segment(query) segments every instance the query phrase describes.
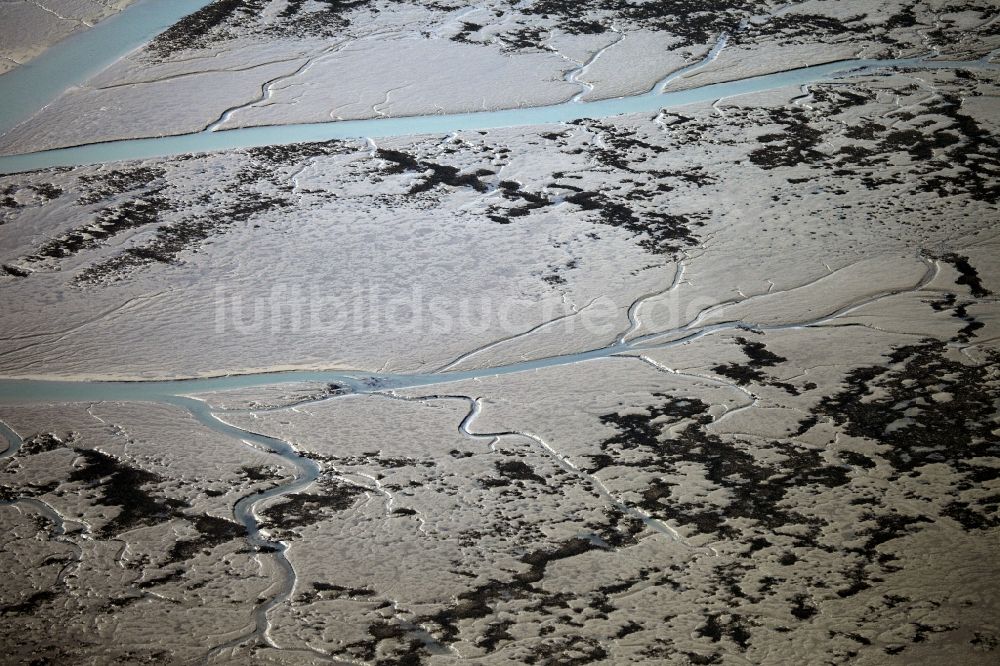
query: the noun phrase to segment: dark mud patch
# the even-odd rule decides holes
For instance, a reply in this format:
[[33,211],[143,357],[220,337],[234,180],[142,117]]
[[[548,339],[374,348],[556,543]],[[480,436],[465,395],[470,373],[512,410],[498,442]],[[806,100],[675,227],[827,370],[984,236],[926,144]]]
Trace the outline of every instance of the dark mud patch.
[[37,613],[43,606],[52,602],[59,598],[59,593],[49,590],[35,592],[31,594],[22,601],[6,605],[0,606],[0,616],[17,615],[31,615]]

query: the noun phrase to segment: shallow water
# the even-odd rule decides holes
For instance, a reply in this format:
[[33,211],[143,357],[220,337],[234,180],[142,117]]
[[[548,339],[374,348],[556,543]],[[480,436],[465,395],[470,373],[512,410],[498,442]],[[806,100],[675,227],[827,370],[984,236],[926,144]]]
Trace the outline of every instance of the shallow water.
[[[208,429],[277,454],[295,470],[294,481],[239,499],[233,517],[246,528],[248,541],[257,548],[273,554],[281,581],[270,596],[254,607],[254,631],[215,648],[214,652],[252,640],[267,644],[268,611],[287,599],[295,585],[295,573],[285,554],[286,545],[266,538],[254,513],[263,502],[306,489],[320,476],[317,463],[300,455],[290,443],[229,425],[205,402],[187,396],[299,382],[336,383],[356,393],[373,393],[538,370],[670,346],[743,325],[737,321],[698,327],[697,320],[690,325],[625,341],[627,334],[605,347],[489,368],[407,375],[336,371],[275,372],[196,379],[129,382],[48,381],[0,379],[0,404],[95,402],[105,401],[160,402],[183,408]],[[847,73],[885,68],[999,68],[985,60],[963,63],[904,60],[847,60],[674,92],[660,93],[663,81],[646,93],[629,97],[584,103],[574,100],[554,105],[496,111],[304,124],[203,132],[181,136],[118,141],[0,158],[0,173],[198,152],[337,139],[450,133],[456,131],[545,124],[647,112],[752,93],[800,86]],[[55,46],[33,62],[0,77],[0,132],[6,131],[76,83],[87,79],[183,16],[207,4],[209,0],[142,0],[128,11]],[[820,324],[884,296],[889,292],[813,320],[761,328],[767,331]],[[644,521],[649,527],[671,533],[648,516],[632,509],[598,484],[607,500]],[[469,437],[484,438],[498,435],[471,432],[468,427],[479,411],[478,403],[466,396],[458,397],[470,402],[470,411],[458,428]],[[0,421],[0,439],[10,443],[0,458],[12,456],[22,442],[19,436]],[[929,266],[927,275],[913,289],[920,289],[928,283],[937,270]],[[636,327],[634,308],[629,308],[630,331]],[[668,76],[672,81],[700,63]],[[560,457],[571,472],[578,470]]]
[[16,454],[23,442],[20,436],[15,432],[5,423],[0,420],[0,445],[6,447],[0,451],[0,459],[11,457]]
[[106,19],[94,26],[57,43],[35,58],[0,76],[0,136],[51,102],[68,89],[96,75],[127,54],[142,46],[155,36],[185,16],[208,4],[212,0],[141,0],[122,12]]
[[[845,60],[661,94],[665,84],[713,60],[726,45],[727,37],[723,35],[705,59],[672,73],[644,94],[582,103],[578,95],[560,104],[482,112],[441,114],[257,127],[95,143],[18,155],[0,156],[0,175],[51,167],[70,166],[242,148],[343,139],[392,137],[568,122],[585,118],[601,118],[630,113],[657,112],[665,108],[714,101],[721,98],[798,86],[854,71],[882,68],[1000,68],[986,59],[970,62],[927,61],[917,58],[890,60]],[[52,46],[37,58],[0,76],[0,134],[6,133],[73,86],[80,84],[131,52],[186,15],[208,4],[211,0],[141,0],[123,12]]]
[[917,58],[889,60],[846,60],[660,94],[657,88],[641,95],[589,102],[568,101],[559,104],[481,112],[424,115],[406,117],[279,125],[105,142],[17,155],[0,156],[0,175],[53,167],[69,166],[276,145],[344,139],[378,138],[427,134],[447,134],[461,130],[477,130],[561,123],[587,118],[596,119],[631,113],[658,112],[663,109],[713,101],[723,98],[799,86],[854,72],[868,72],[882,68],[950,69],[955,68],[1000,69],[1000,65],[984,60],[965,62],[928,61]]

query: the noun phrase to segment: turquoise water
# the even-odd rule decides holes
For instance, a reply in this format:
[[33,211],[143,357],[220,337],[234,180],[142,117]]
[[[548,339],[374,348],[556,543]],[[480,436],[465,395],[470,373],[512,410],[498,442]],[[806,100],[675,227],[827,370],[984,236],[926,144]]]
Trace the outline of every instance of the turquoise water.
[[0,447],[4,447],[0,451],[0,459],[10,457],[17,453],[22,443],[20,436],[0,420]]
[[0,404],[52,402],[121,401],[146,401],[159,402],[177,396],[244,389],[281,384],[304,382],[321,383],[336,383],[357,392],[366,392],[415,387],[476,378],[509,374],[608,357],[628,350],[627,346],[612,346],[605,348],[529,361],[492,368],[431,374],[372,374],[336,371],[298,371],[235,375],[199,379],[123,382],[0,379]]
[[[656,349],[667,349],[726,330],[736,330],[749,324],[740,320],[703,325],[697,320],[668,331],[645,334],[625,342],[616,342],[603,347],[485,368],[417,374],[372,373],[345,371],[288,371],[173,380],[127,381],[74,381],[11,379],[0,378],[0,404],[103,401],[148,401],[181,404],[201,418],[209,414],[207,410],[192,409],[193,402],[182,396],[300,382],[335,383],[358,393],[420,387],[531,371]],[[924,288],[937,274],[937,263],[926,261],[927,269],[917,284],[910,288],[885,291],[808,320],[790,323],[754,326],[755,330],[766,331],[788,330],[823,324],[888,296]]]
[[59,42],[34,59],[0,76],[0,135],[5,133],[71,88],[99,73],[128,53],[142,46],[178,20],[208,4],[212,0],[141,0],[126,10],[99,23],[95,26]]
[[[646,112],[763,91],[799,86],[840,75],[883,68],[1000,68],[986,58],[970,62],[929,61],[913,58],[890,60],[845,60],[669,93],[658,93],[659,86],[644,94],[594,102],[569,102],[545,106],[494,111],[260,127],[100,143],[35,153],[0,157],[0,173],[198,152],[338,139],[450,133],[454,131],[535,125]],[[329,382],[345,385],[358,392],[420,386],[524,371],[608,357],[630,349],[624,344],[488,369],[421,375],[372,375],[338,372],[283,372],[171,381],[99,382],[0,380],[0,403],[99,401],[167,401],[176,396],[295,382]],[[0,77],[0,129],[9,127],[79,81],[85,80],[188,14],[207,4],[210,0],[141,0],[126,11],[56,45],[34,61]]]
[[[807,84],[854,71],[884,67],[955,68],[999,68],[986,59],[965,63],[929,61],[914,58],[894,60],[846,60],[660,94],[658,85],[645,94],[591,102],[570,101],[553,105],[492,111],[285,125],[202,132],[173,136],[104,142],[19,155],[0,156],[0,173],[14,173],[38,169],[273,145],[370,137],[374,138],[427,134],[446,134],[459,130],[476,130],[566,122],[586,118],[603,118],[623,114],[648,112],[735,96]],[[32,61],[0,76],[0,134],[7,132],[73,86],[92,77],[146,42],[180,19],[208,4],[211,0],[141,0],[123,12],[56,44]]]
[[960,62],[936,62],[914,58],[893,60],[846,60],[662,94],[655,91],[634,96],[590,102],[569,102],[553,105],[482,112],[445,114],[258,127],[99,143],[19,155],[0,156],[0,173],[14,173],[52,167],[79,165],[263,146],[369,137],[374,138],[430,134],[446,134],[460,130],[476,130],[567,122],[584,118],[601,118],[630,113],[657,112],[662,109],[712,101],[722,98],[803,85],[851,72],[885,68],[983,68],[996,69],[1000,66],[984,61]]
[[[167,403],[186,410],[203,425],[227,437],[249,442],[282,457],[294,470],[293,481],[241,498],[234,508],[234,518],[245,526],[250,544],[272,555],[279,571],[277,584],[269,597],[254,605],[254,630],[212,651],[265,637],[268,611],[288,598],[296,586],[295,573],[285,554],[286,544],[269,540],[261,531],[254,511],[262,502],[305,489],[317,480],[321,469],[314,461],[300,455],[288,442],[235,427],[218,418],[207,403],[186,396],[197,394],[300,382],[336,383],[358,393],[407,388],[531,371],[679,344],[686,340],[741,325],[737,321],[696,328],[691,325],[592,350],[475,370],[408,375],[331,371],[274,372],[187,380],[128,382],[43,381],[0,379],[0,404],[120,401]],[[800,86],[850,72],[884,68],[998,68],[989,62],[951,63],[912,60],[848,60],[663,94],[654,91],[629,97],[585,103],[571,102],[546,106],[497,111],[276,126],[102,143],[0,158],[0,173],[259,146],[368,137],[372,138],[546,124],[632,113],[642,113],[751,93]],[[91,77],[190,12],[208,4],[211,0],[142,0],[127,11],[57,45],[32,62],[0,77],[0,134],[10,130],[72,86]],[[22,443],[19,435],[0,421],[0,459],[13,455]],[[606,499],[659,531],[673,532],[620,501],[603,489]],[[487,437],[469,432],[468,425],[479,411],[475,403],[459,428],[469,437]],[[809,322],[768,327],[774,329],[799,327],[822,322],[822,318]],[[656,345],[651,341],[668,335],[681,336]],[[827,320],[849,311],[848,307],[827,316]],[[41,509],[49,508],[57,522],[62,518],[40,501]],[[918,288],[934,274],[929,272]]]

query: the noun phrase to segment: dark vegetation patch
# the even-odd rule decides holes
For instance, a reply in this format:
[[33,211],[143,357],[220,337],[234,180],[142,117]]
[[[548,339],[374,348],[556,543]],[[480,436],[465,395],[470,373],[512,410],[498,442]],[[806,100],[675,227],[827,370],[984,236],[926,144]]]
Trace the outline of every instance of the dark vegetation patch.
[[514,30],[510,30],[498,36],[505,50],[514,51],[549,50],[544,44],[545,40],[549,38],[550,32],[542,28],[531,26],[527,26]]
[[810,619],[820,612],[810,601],[807,594],[795,594],[792,600],[793,605],[790,613],[799,620],[805,621]]
[[[819,451],[777,441],[765,447],[784,458],[781,462],[762,462],[754,456],[748,443],[737,440],[730,442],[708,432],[705,427],[710,423],[709,405],[697,399],[681,399],[664,397],[664,403],[647,408],[646,413],[606,414],[601,419],[602,423],[615,427],[621,433],[601,443],[602,457],[595,457],[587,472],[597,473],[610,461],[617,465],[625,458],[633,459],[632,466],[655,469],[663,475],[642,492],[640,506],[655,515],[700,532],[726,538],[738,538],[741,532],[727,523],[740,518],[751,520],[766,528],[777,529],[787,525],[801,525],[806,527],[802,542],[807,546],[820,528],[812,520],[787,507],[784,501],[790,491],[807,486],[826,488],[841,486],[849,482],[848,470],[842,466],[828,464]],[[700,466],[709,485],[727,490],[726,499],[717,504],[694,501],[672,490],[677,486],[669,478],[692,464]]]
[[749,646],[751,636],[748,623],[744,617],[736,614],[713,613],[707,615],[705,621],[695,632],[698,636],[708,638],[712,643],[717,643],[726,638],[736,645],[741,651],[745,651]]
[[[355,12],[366,9],[373,13],[379,12],[374,0],[283,0],[283,7],[271,21],[263,22],[261,16],[276,0],[218,0],[180,20],[153,40],[146,49],[155,59],[168,59],[175,51],[206,48],[220,41],[257,35],[266,38],[304,38],[313,37],[330,38],[345,35]],[[423,3],[429,9],[438,9],[433,3]]]
[[24,269],[13,265],[6,264],[1,266],[0,265],[0,270],[2,273],[11,277],[22,278],[28,277],[30,275],[30,271]]
[[163,180],[166,175],[165,169],[158,167],[137,167],[125,169],[117,169],[82,175],[79,180],[84,192],[77,201],[78,205],[90,205],[105,201],[117,195],[138,190],[146,190],[151,187],[158,191],[163,188]]
[[338,481],[328,481],[321,485],[322,493],[295,493],[283,496],[278,502],[269,506],[261,512],[261,526],[270,530],[279,530],[284,534],[293,534],[290,530],[311,525],[327,518],[333,513],[346,510],[353,506],[358,496],[365,492],[362,488]]
[[158,227],[152,239],[139,246],[128,248],[121,253],[91,266],[80,272],[76,279],[78,284],[93,284],[120,278],[133,270],[156,263],[170,264],[176,261],[182,252],[194,250],[199,243],[237,224],[245,222],[260,213],[289,206],[291,202],[287,199],[266,194],[245,192],[245,198],[220,203],[209,212]]
[[825,154],[817,150],[824,137],[824,133],[808,124],[809,119],[806,111],[798,107],[783,107],[769,110],[771,123],[779,125],[782,129],[777,132],[760,136],[756,140],[765,145],[750,152],[749,158],[752,163],[764,169],[775,169],[781,167],[791,167],[818,162],[826,158]]
[[742,31],[733,36],[733,43],[744,43],[779,37],[783,43],[804,38],[809,42],[828,42],[830,38],[865,34],[872,32],[872,26],[864,22],[867,17],[866,13],[840,19],[836,17],[819,14],[809,14],[796,12],[771,17],[765,22],[758,24],[751,23]]
[[749,340],[738,336],[736,340],[749,360],[746,364],[729,363],[718,365],[712,368],[713,372],[733,380],[742,386],[754,382],[761,385],[779,387],[791,395],[799,395],[799,390],[789,383],[776,380],[768,374],[761,372],[760,368],[774,367],[788,360],[767,350],[764,343]]
[[514,636],[507,631],[515,622],[508,620],[489,623],[480,638],[476,640],[476,645],[484,649],[488,653],[494,652],[500,643],[513,640]]
[[638,536],[647,529],[645,524],[640,518],[626,514],[616,507],[607,507],[605,511],[605,523],[589,523],[585,526],[594,532],[602,542],[613,548],[620,548],[638,544]]
[[[72,450],[78,457],[78,462],[67,477],[67,483],[81,483],[81,492],[94,495],[93,504],[117,508],[118,513],[95,532],[100,539],[113,539],[125,532],[138,528],[156,525],[171,519],[182,519],[190,523],[199,533],[199,537],[176,541],[167,554],[172,561],[185,561],[195,554],[232,540],[245,538],[245,527],[233,521],[205,514],[189,515],[182,511],[189,505],[180,500],[159,495],[150,487],[163,484],[166,480],[159,475],[134,466],[122,459],[95,449],[85,449],[74,446],[75,434],[63,439],[52,433],[38,433],[26,439],[18,452],[17,456],[32,456],[65,448]],[[49,488],[25,487],[19,496],[27,496],[43,492],[57,492],[58,483]]]
[[607,650],[595,638],[576,635],[569,635],[535,645],[531,655],[526,657],[524,662],[530,665],[551,666],[578,666],[602,661],[609,657]]
[[279,19],[285,19],[285,23],[269,26],[268,31],[282,35],[305,37],[309,36],[332,37],[342,34],[344,30],[350,26],[350,12],[368,7],[376,13],[373,0],[317,0],[320,6],[317,10],[306,10],[306,0],[288,0],[287,6],[279,15]]
[[[898,542],[941,520],[954,521],[967,530],[986,530],[1000,527],[1000,493],[995,492],[1000,456],[996,407],[1000,402],[1000,355],[992,351],[980,366],[960,361],[945,342],[929,341],[891,351],[886,364],[860,368],[848,374],[842,390],[823,398],[802,426],[806,431],[823,418],[861,442],[829,452],[791,442],[748,440],[742,436],[713,434],[709,404],[696,399],[658,395],[661,401],[643,410],[606,414],[601,420],[619,433],[600,444],[601,452],[590,457],[587,473],[598,473],[607,466],[632,466],[653,479],[637,492],[641,509],[691,531],[748,544],[742,559],[716,566],[710,579],[720,595],[736,608],[776,594],[784,595],[790,616],[805,623],[823,611],[823,599],[844,599],[886,584],[885,575],[901,571],[903,562],[894,552]],[[751,613],[706,608],[706,620],[697,634],[713,642],[729,640],[742,650],[748,646],[755,620]],[[957,476],[931,495],[919,480],[922,466],[948,464]],[[902,504],[871,492],[868,475],[889,468],[893,473],[889,480],[908,498]],[[750,343],[747,350],[753,366],[770,367],[784,360]],[[835,571],[826,570],[820,578],[802,577],[817,557],[825,562],[833,553],[841,563]],[[777,578],[756,576],[760,560],[787,567],[790,574]],[[841,530],[845,520],[854,526],[855,537],[845,543]],[[780,584],[791,576],[800,582],[798,588]],[[825,509],[814,512],[810,496]]]
[[[16,197],[19,191],[23,190],[27,190],[31,192],[32,199],[39,200],[43,203],[51,201],[58,198],[63,194],[63,190],[54,184],[48,183],[39,183],[23,186],[15,184],[11,184],[0,189],[0,209],[7,209],[16,210],[26,207]],[[0,215],[0,224],[4,223],[4,218]]]
[[[602,34],[610,31],[612,24],[628,31],[642,29],[665,32],[676,37],[670,48],[686,48],[713,43],[723,32],[729,35],[731,44],[802,43],[832,43],[865,40],[897,47],[913,47],[909,41],[899,44],[896,30],[914,28],[919,24],[914,9],[919,3],[908,4],[872,15],[864,13],[843,17],[804,12],[792,12],[769,16],[766,21],[745,21],[751,17],[764,15],[775,9],[775,5],[749,0],[721,0],[702,2],[695,0],[676,0],[669,2],[639,2],[631,0],[539,0],[527,6],[511,3],[520,13],[554,21],[558,30],[572,34]],[[928,30],[922,31],[921,38],[939,46],[954,44],[958,37],[957,26],[936,14],[925,19]],[[976,31],[984,35],[997,33],[998,28],[988,20],[996,13],[986,2],[978,6],[968,2],[961,10],[979,13],[983,24]],[[528,47],[538,48],[542,40],[529,41]],[[904,39],[913,39],[916,35],[910,29]]]
[[[552,562],[569,558],[597,549],[596,545],[588,539],[574,538],[563,542],[552,548],[530,551],[521,557],[520,561],[529,566],[526,571],[516,574],[509,581],[493,580],[458,594],[455,603],[437,612],[418,619],[419,624],[432,624],[437,627],[443,643],[454,643],[460,634],[458,624],[460,620],[485,618],[494,615],[494,603],[516,599],[534,599],[541,609],[552,603],[564,607],[565,601],[560,593],[551,593],[536,585],[544,578],[546,567]],[[501,632],[498,628],[493,636],[496,642],[502,640]]]
[[599,192],[579,192],[566,197],[567,201],[576,205],[584,211],[593,211],[597,213],[596,222],[628,231],[640,238],[638,245],[653,254],[673,254],[683,247],[696,243],[691,227],[702,226],[703,222],[694,220],[688,216],[672,214],[656,210],[637,213],[627,205]]
[[170,559],[176,561],[186,561],[199,552],[207,552],[219,545],[233,540],[246,538],[246,530],[244,526],[233,521],[209,515],[204,514],[196,516],[184,516],[200,534],[197,538],[180,540],[174,543],[169,552]]
[[277,478],[274,468],[272,468],[261,466],[243,466],[240,471],[241,475],[245,479],[252,482],[271,480]]
[[151,54],[159,58],[167,58],[177,51],[208,46],[211,41],[234,37],[232,29],[249,25],[252,19],[267,7],[269,0],[217,0],[181,19],[155,38],[148,44],[147,49]]
[[20,456],[30,456],[53,451],[69,445],[75,437],[71,436],[65,441],[52,433],[38,433],[24,440],[17,453]]
[[18,202],[14,195],[16,194],[19,188],[16,184],[11,184],[0,190],[0,208],[17,209],[22,207],[22,203]]
[[941,256],[940,259],[954,266],[960,275],[956,280],[956,284],[962,285],[968,287],[972,295],[977,298],[984,298],[992,293],[983,286],[977,271],[970,263],[968,257],[954,253],[948,253]]
[[521,461],[512,460],[510,461],[504,461],[495,463],[497,471],[506,478],[516,480],[529,481],[545,485],[546,481],[543,477],[539,476],[529,465]]
[[950,310],[953,317],[961,321],[965,324],[950,341],[966,343],[972,338],[977,337],[975,332],[985,327],[984,323],[979,321],[973,316],[968,313],[968,306],[973,304],[967,301],[960,302],[955,294],[949,293],[939,299],[928,302],[934,311],[943,311]]
[[488,215],[490,219],[500,224],[509,224],[514,220],[510,218],[517,218],[526,216],[535,210],[544,208],[552,204],[549,197],[523,189],[520,183],[505,180],[499,182],[499,190],[506,200],[514,205],[508,207],[492,206]]
[[[715,177],[705,173],[702,167],[696,165],[681,171],[658,168],[658,156],[669,151],[669,147],[648,142],[636,130],[598,121],[581,120],[572,123],[600,135],[602,141],[577,150],[584,151],[600,165],[620,175],[620,181],[629,183],[628,189],[617,194],[609,191],[591,192],[563,184],[557,185],[572,192],[564,199],[586,211],[596,211],[598,223],[625,229],[640,239],[638,244],[652,254],[672,254],[687,246],[695,244],[694,230],[703,225],[703,215],[677,214],[664,210],[664,195],[682,186],[701,188],[716,182]],[[673,123],[683,125],[687,119],[682,116],[676,116]],[[625,174],[633,174],[639,178],[627,178]]]
[[[875,91],[816,85],[812,90],[811,111],[801,107],[767,109],[769,121],[780,127],[781,131],[757,137],[763,146],[750,152],[750,161],[765,170],[805,166],[830,169],[837,175],[856,177],[859,183],[873,190],[888,185],[898,189],[901,184],[908,187],[908,194],[935,193],[940,197],[964,196],[993,205],[1000,197],[1000,141],[971,116],[963,113],[961,96],[944,92],[917,108],[921,112],[906,111],[891,114],[892,126],[864,118],[838,130],[853,141],[834,152],[821,150],[826,132],[831,131],[826,121],[849,108],[866,104],[874,99]],[[900,177],[886,176],[886,169],[904,172]],[[901,155],[909,156],[909,164],[899,165]]]
[[[994,464],[1000,457],[1000,438],[998,434],[996,405],[1000,403],[1000,353],[984,349],[986,360],[982,365],[965,364],[952,357],[945,342],[928,341],[919,344],[900,347],[889,355],[887,364],[860,368],[848,374],[843,390],[822,400],[815,410],[816,414],[832,418],[847,434],[872,440],[888,447],[879,454],[893,469],[896,477],[918,473],[922,466],[945,463],[960,476],[956,491],[975,489],[998,478],[1000,471]],[[944,513],[969,530],[999,526],[1000,520],[994,511],[971,500],[953,500],[945,508]]]
[[102,246],[105,241],[125,232],[157,223],[162,212],[169,210],[173,207],[166,198],[157,194],[153,194],[144,198],[132,200],[122,204],[103,209],[91,224],[73,229],[68,232],[41,245],[34,253],[24,259],[29,262],[37,262],[69,258],[81,252]]
[[[99,211],[95,222],[75,229],[43,246],[30,260],[59,259],[105,244],[107,240],[126,231],[155,226],[149,238],[85,268],[74,279],[79,286],[124,279],[133,271],[155,264],[169,264],[178,262],[182,253],[196,251],[203,242],[238,225],[247,223],[260,214],[293,206],[294,199],[284,194],[292,189],[282,168],[310,158],[339,153],[343,148],[343,142],[329,141],[279,146],[269,146],[247,149],[240,152],[245,158],[232,173],[219,180],[216,187],[192,199],[171,185],[164,168],[148,167],[103,171],[79,178],[85,192],[77,203],[90,204],[101,202],[125,193],[132,193],[128,201],[107,207]],[[268,185],[273,186],[277,193],[262,191]],[[164,222],[164,215],[171,212],[172,221]],[[195,159],[189,156],[176,158],[181,161]]]
[[470,39],[471,35],[481,30],[484,26],[477,23],[467,21],[463,21],[461,29],[457,34],[453,35],[450,39],[460,43],[475,44],[479,44],[480,42],[476,40]]
[[98,532],[100,537],[108,539],[135,528],[159,524],[170,518],[187,504],[177,499],[158,497],[148,490],[148,486],[163,483],[164,479],[158,475],[132,466],[121,459],[95,449],[75,449],[83,462],[66,478],[70,482],[79,482],[99,493],[94,501],[99,505],[119,508],[118,514],[104,525]]
[[[73,228],[41,244],[33,253],[22,258],[21,262],[28,264],[64,260],[85,251],[97,249],[106,245],[109,240],[127,232],[137,230],[160,222],[162,214],[175,209],[175,204],[164,194],[168,188],[162,181],[166,171],[158,167],[138,167],[126,169],[115,169],[80,176],[79,181],[82,193],[75,203],[79,205],[93,205],[123,194],[132,194],[128,200],[100,209],[91,223]],[[4,265],[3,272],[14,277],[27,277],[32,271],[24,266]],[[62,190],[51,185],[31,186],[43,189],[49,199],[61,196]]]
[[375,592],[367,588],[352,588],[334,584],[321,582],[314,582],[312,585],[312,590],[303,591],[296,600],[297,603],[307,604],[312,603],[318,600],[339,599],[366,599],[375,596]]
[[632,0],[539,0],[519,10],[526,14],[558,19],[559,29],[572,34],[598,34],[610,31],[612,25],[627,25],[633,28],[667,32],[678,38],[671,48],[679,48],[705,44],[715,41],[722,32],[734,33],[743,19],[762,12],[766,4],[752,0],[674,0],[670,2],[636,2]]
[[386,173],[395,174],[407,172],[426,174],[423,180],[410,188],[409,194],[413,195],[431,190],[438,186],[445,185],[457,188],[464,187],[469,187],[479,192],[486,192],[490,189],[489,185],[481,180],[483,173],[463,174],[458,168],[418,159],[411,155],[400,151],[385,149],[378,149],[376,156],[394,165],[386,169]]
[[274,184],[280,183],[274,177],[273,167],[292,165],[311,158],[338,154],[344,151],[344,142],[336,140],[311,142],[283,145],[279,144],[247,148],[243,151],[252,161],[263,166],[253,171],[256,175],[267,178]]

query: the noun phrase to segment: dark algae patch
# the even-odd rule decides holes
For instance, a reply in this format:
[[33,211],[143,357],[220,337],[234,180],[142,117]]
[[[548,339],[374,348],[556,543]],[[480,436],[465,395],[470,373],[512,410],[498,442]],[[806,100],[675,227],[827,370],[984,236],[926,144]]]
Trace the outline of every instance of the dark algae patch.
[[[714,567],[713,582],[733,608],[707,607],[698,635],[710,642],[728,642],[741,651],[755,644],[759,620],[749,604],[777,595],[787,603],[789,623],[812,622],[839,600],[883,594],[890,599],[897,584],[906,584],[911,558],[909,541],[931,528],[975,533],[999,527],[1000,496],[995,491],[1000,450],[996,405],[1000,403],[1000,354],[981,350],[982,362],[974,362],[951,349],[949,343],[930,340],[888,351],[885,364],[861,367],[847,373],[841,388],[819,399],[794,438],[823,423],[851,437],[843,442],[831,438],[828,446],[714,433],[708,402],[665,395],[644,410],[605,414],[601,421],[619,433],[602,442],[586,471],[596,475],[606,468],[632,467],[650,481],[637,493],[642,509],[677,526],[684,533],[747,544],[743,559],[724,560]],[[862,648],[872,644],[882,610],[873,609],[866,615],[851,618],[855,628],[842,636]],[[742,340],[750,369],[771,367],[783,361],[760,344]],[[760,576],[757,565],[764,561],[775,575]],[[929,639],[930,632],[916,632],[912,644]],[[904,642],[892,648],[903,652],[910,643]],[[948,623],[926,623],[951,628]]]
[[333,481],[321,483],[320,492],[312,493],[294,493],[283,496],[279,501],[269,506],[261,512],[262,519],[262,527],[280,531],[285,535],[295,528],[309,526],[327,517],[331,513],[343,511],[353,506],[358,496],[365,492],[362,488],[345,483]]
[[125,461],[97,450],[87,449],[77,449],[82,463],[68,476],[68,482],[79,482],[97,491],[96,504],[119,508],[118,514],[104,525],[99,531],[102,538],[112,538],[123,532],[142,526],[154,525],[163,522],[173,516],[176,511],[186,506],[184,502],[175,499],[159,497],[149,490],[148,486],[163,483],[163,478],[156,474],[128,465]]
[[505,461],[496,463],[497,471],[503,476],[509,479],[516,480],[528,481],[542,484],[546,484],[546,480],[542,477],[535,473],[531,467],[522,461]]
[[725,32],[735,32],[742,19],[761,12],[765,7],[764,3],[751,0],[675,0],[668,2],[636,2],[632,0],[539,0],[520,10],[527,14],[548,17],[558,17],[558,24],[561,29],[572,34],[588,34],[610,32],[612,25],[626,24],[635,28],[666,32],[676,38],[673,49],[709,43]]
[[956,280],[956,284],[964,286],[968,288],[972,296],[979,298],[984,298],[992,293],[983,286],[976,269],[970,263],[969,257],[953,253],[948,253],[940,257],[941,260],[952,265],[959,272],[959,276]]
[[469,187],[479,192],[485,192],[489,190],[489,186],[480,179],[483,174],[462,174],[458,168],[423,160],[419,160],[410,154],[395,150],[379,149],[376,154],[380,158],[394,165],[388,169],[388,173],[414,172],[427,174],[423,181],[411,187],[409,194],[413,195],[428,191],[440,185],[447,185],[453,187]]
[[154,194],[145,198],[137,199],[104,209],[98,214],[96,220],[87,226],[77,228],[47,242],[37,249],[35,253],[24,260],[30,262],[65,259],[81,252],[102,246],[104,242],[125,232],[157,223],[162,212],[172,208],[168,200],[161,196]]
[[[781,462],[767,463],[755,457],[747,442],[726,440],[708,432],[705,427],[711,423],[707,404],[697,399],[668,399],[663,404],[648,408],[645,414],[609,414],[602,417],[602,422],[619,430],[620,434],[602,443],[601,450],[608,457],[595,459],[591,473],[599,472],[604,466],[604,459],[620,464],[627,457],[637,461],[632,466],[654,470],[666,476],[656,480],[642,493],[641,507],[653,514],[701,532],[728,538],[738,538],[742,533],[728,523],[741,519],[755,521],[764,527],[777,528],[789,524],[811,524],[811,520],[787,508],[784,501],[790,491],[804,486],[835,487],[849,483],[848,471],[842,466],[829,464],[819,452],[783,442],[773,442],[766,446],[769,452],[780,457]],[[696,503],[673,489],[681,489],[668,478],[691,464],[703,469],[706,482],[727,491],[725,503]],[[665,434],[671,430],[676,433],[672,438]]]
[[748,360],[746,364],[730,363],[717,365],[711,369],[721,375],[735,381],[742,386],[753,383],[781,388],[791,395],[798,395],[799,391],[796,387],[786,382],[778,381],[759,369],[774,367],[788,360],[768,350],[763,342],[753,341],[737,336],[736,341],[741,347]]
[[175,542],[170,551],[169,556],[172,561],[184,561],[189,559],[199,552],[206,552],[217,546],[232,540],[245,538],[246,530],[244,526],[230,520],[209,515],[185,517],[199,533],[199,536],[193,539],[186,539]]
[[[964,491],[973,491],[998,478],[996,463],[1000,458],[1000,437],[997,433],[996,406],[1000,400],[1000,353],[986,350],[986,361],[979,365],[961,362],[948,353],[947,342],[930,341],[900,348],[889,355],[887,365],[860,368],[849,374],[843,390],[822,400],[815,410],[817,414],[830,417],[849,434],[875,441],[887,448],[879,456],[894,469],[894,477],[919,475],[921,468],[930,465],[948,465],[957,477],[953,490],[958,496]],[[971,530],[1000,525],[991,504],[957,496],[945,506],[944,514]]]

